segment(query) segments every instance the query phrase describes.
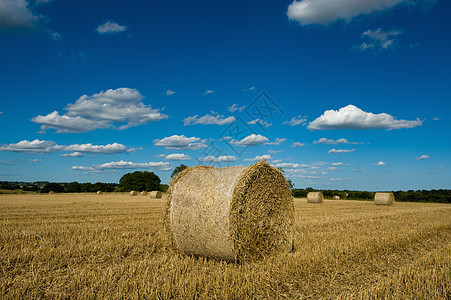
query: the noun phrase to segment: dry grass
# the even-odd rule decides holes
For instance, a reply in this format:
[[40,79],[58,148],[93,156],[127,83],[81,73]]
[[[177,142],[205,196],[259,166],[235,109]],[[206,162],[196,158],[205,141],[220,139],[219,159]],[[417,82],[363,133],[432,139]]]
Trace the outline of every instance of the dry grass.
[[77,194],[34,195],[0,195],[0,299],[58,298],[103,299],[128,298],[167,299],[171,298],[192,299],[281,299],[285,298],[306,299],[385,299],[450,299],[451,291],[451,206],[438,204],[398,203],[391,207],[375,206],[373,202],[326,200],[322,206],[307,205],[305,199],[295,199],[296,217],[296,252],[268,258],[262,261],[240,265],[182,255],[173,250],[163,230],[162,209],[167,198],[149,200],[139,197],[130,197],[126,194],[106,194],[102,196]]

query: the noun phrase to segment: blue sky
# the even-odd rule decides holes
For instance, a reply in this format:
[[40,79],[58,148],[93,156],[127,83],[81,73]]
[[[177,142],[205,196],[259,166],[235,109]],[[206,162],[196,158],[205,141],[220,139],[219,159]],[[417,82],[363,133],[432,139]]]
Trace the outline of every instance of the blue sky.
[[202,164],[219,166],[248,165],[262,157],[283,170],[298,188],[380,190],[450,188],[451,168],[449,132],[451,128],[449,115],[451,90],[451,21],[448,16],[451,6],[450,1],[370,0],[237,1],[150,1],[0,0],[0,180],[38,181],[118,182],[123,174],[137,170],[153,171],[167,184],[173,169],[182,163],[191,166]]

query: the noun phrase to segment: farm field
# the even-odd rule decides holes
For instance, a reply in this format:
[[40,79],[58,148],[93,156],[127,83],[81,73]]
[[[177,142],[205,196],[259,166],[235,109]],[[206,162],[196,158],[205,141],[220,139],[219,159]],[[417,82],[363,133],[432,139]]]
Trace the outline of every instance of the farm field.
[[295,199],[296,219],[296,252],[270,257],[260,261],[241,265],[183,255],[174,250],[163,228],[162,212],[166,198],[152,199],[148,196],[130,196],[126,194],[65,194],[43,195],[38,194],[0,195],[0,299],[60,298],[101,299],[125,298],[130,299],[335,299],[451,299],[451,206],[443,204],[397,203],[392,207],[376,206],[371,201],[325,200],[324,204],[307,204],[306,199]]

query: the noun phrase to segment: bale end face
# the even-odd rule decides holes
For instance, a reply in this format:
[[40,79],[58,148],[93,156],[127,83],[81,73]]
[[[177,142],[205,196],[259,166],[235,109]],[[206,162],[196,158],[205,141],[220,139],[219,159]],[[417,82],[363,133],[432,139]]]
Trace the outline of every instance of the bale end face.
[[130,196],[137,196],[138,194],[138,192],[136,191],[130,191]]

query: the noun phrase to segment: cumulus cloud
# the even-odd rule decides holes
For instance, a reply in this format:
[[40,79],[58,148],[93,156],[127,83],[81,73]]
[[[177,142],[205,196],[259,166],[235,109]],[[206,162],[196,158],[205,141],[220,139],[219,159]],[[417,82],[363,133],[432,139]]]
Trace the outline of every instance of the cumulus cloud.
[[84,95],[79,98],[74,104],[68,104],[65,108],[67,114],[61,115],[56,111],[45,116],[38,115],[37,117],[31,118],[33,122],[41,124],[41,129],[56,129],[58,133],[81,132],[85,132],[112,127],[114,123],[126,123],[116,128],[121,130],[168,118],[167,115],[160,113],[160,109],[152,109],[150,105],[146,105],[141,102],[143,97],[137,89],[123,88],[111,89],[90,96]]
[[279,163],[275,165],[275,167],[280,168],[288,169],[303,168],[307,168],[308,166],[307,164],[291,163]]
[[268,142],[268,138],[265,137],[259,134],[258,135],[254,134],[252,134],[244,138],[240,141],[233,139],[230,142],[231,144],[244,147],[250,147],[260,145],[266,142]]
[[171,164],[168,162],[158,162],[138,163],[130,162],[121,160],[121,161],[105,163],[103,164],[91,166],[74,166],[71,168],[72,170],[93,171],[101,171],[115,169],[154,169],[163,171],[167,171],[171,169]]
[[99,34],[104,34],[102,35],[109,34],[114,34],[126,31],[127,29],[127,27],[122,25],[120,25],[114,21],[109,20],[107,21],[97,27],[96,30]]
[[328,110],[322,115],[310,123],[307,128],[311,130],[347,129],[352,129],[356,130],[365,129],[384,129],[389,130],[407,128],[411,128],[422,125],[422,121],[418,119],[414,121],[402,120],[397,120],[389,114],[384,113],[376,114],[364,111],[353,105],[349,105],[341,108],[337,111],[333,110]]
[[327,152],[329,153],[349,153],[355,151],[355,149],[332,149]]
[[279,145],[287,140],[286,138],[275,138],[277,139],[273,142],[267,142],[264,144],[271,145]]
[[253,120],[246,123],[251,125],[260,124],[265,127],[269,127],[273,125],[271,123],[267,123],[266,121],[258,119],[254,119],[256,120]]
[[[60,151],[82,152],[85,153],[111,154],[122,153],[128,151],[126,146],[122,144],[116,143],[104,145],[94,145],[90,143],[84,144],[74,144],[66,146],[58,144],[52,141],[39,140],[37,139],[30,142],[27,140],[23,140],[17,143],[8,144],[4,145],[0,145],[0,151],[7,151],[29,153],[50,153]],[[67,154],[61,156],[71,156]]]
[[184,150],[182,149],[190,150],[194,150],[203,148],[207,147],[204,140],[199,139],[201,138],[193,137],[186,137],[183,135],[174,135],[161,139],[155,139],[154,142],[155,146],[159,146],[164,147],[167,149]]
[[236,121],[235,117],[231,116],[226,118],[225,119],[223,115],[215,114],[206,114],[206,115],[199,118],[198,115],[188,117],[183,120],[185,126],[188,125],[202,124],[205,125],[225,125],[233,123]]
[[68,153],[62,154],[59,156],[66,157],[83,157],[83,154],[80,152],[71,152],[73,153]]
[[0,0],[0,28],[34,28],[34,22],[38,21],[39,16],[34,14],[30,9],[29,4],[26,0]]
[[171,90],[167,90],[166,93],[166,95],[170,96],[176,93],[176,92]]
[[345,164],[342,162],[339,162],[335,163],[331,163],[332,166],[342,166]]
[[246,106],[241,106],[241,107],[236,104],[234,104],[226,109],[228,109],[228,111],[229,111],[233,113],[233,112],[237,111],[241,112]]
[[320,144],[318,143],[334,145],[341,144],[349,144],[348,140],[343,138],[342,138],[335,140],[324,138],[322,138],[317,141],[314,141],[313,144]]
[[173,153],[175,154],[170,154],[166,156],[165,157],[166,160],[179,161],[186,160],[190,160],[191,158],[190,156],[185,154],[179,153]]
[[271,155],[260,155],[262,156],[257,156],[253,158],[244,159],[244,161],[259,161],[263,159],[269,160],[273,158],[272,157]]
[[298,142],[294,142],[292,145],[292,147],[303,147],[307,144],[299,142]]
[[302,0],[300,1],[293,1],[289,6],[287,12],[288,18],[298,22],[303,25],[316,24],[320,24],[325,25],[333,22],[337,20],[344,20],[348,22],[354,17],[363,14],[370,14],[377,11],[387,10],[402,2],[406,2],[407,0],[336,0]]
[[380,162],[376,163],[376,166],[382,166],[386,165],[386,162],[382,161],[378,161]]
[[417,160],[424,160],[430,158],[430,156],[426,155],[424,155],[424,154],[420,156],[415,158]]
[[299,115],[300,116],[294,117],[289,121],[286,121],[281,124],[289,124],[290,126],[305,125],[307,120],[306,118]]
[[398,30],[393,30],[385,31],[380,28],[374,31],[370,30],[365,31],[362,35],[362,37],[368,40],[363,42],[358,48],[361,50],[371,50],[376,49],[383,50],[387,50],[395,45],[396,39],[395,37],[401,34],[402,32]]
[[207,162],[233,162],[237,160],[238,159],[234,156],[221,156],[217,157],[211,156],[205,156],[207,157],[203,157],[199,158],[200,161]]

